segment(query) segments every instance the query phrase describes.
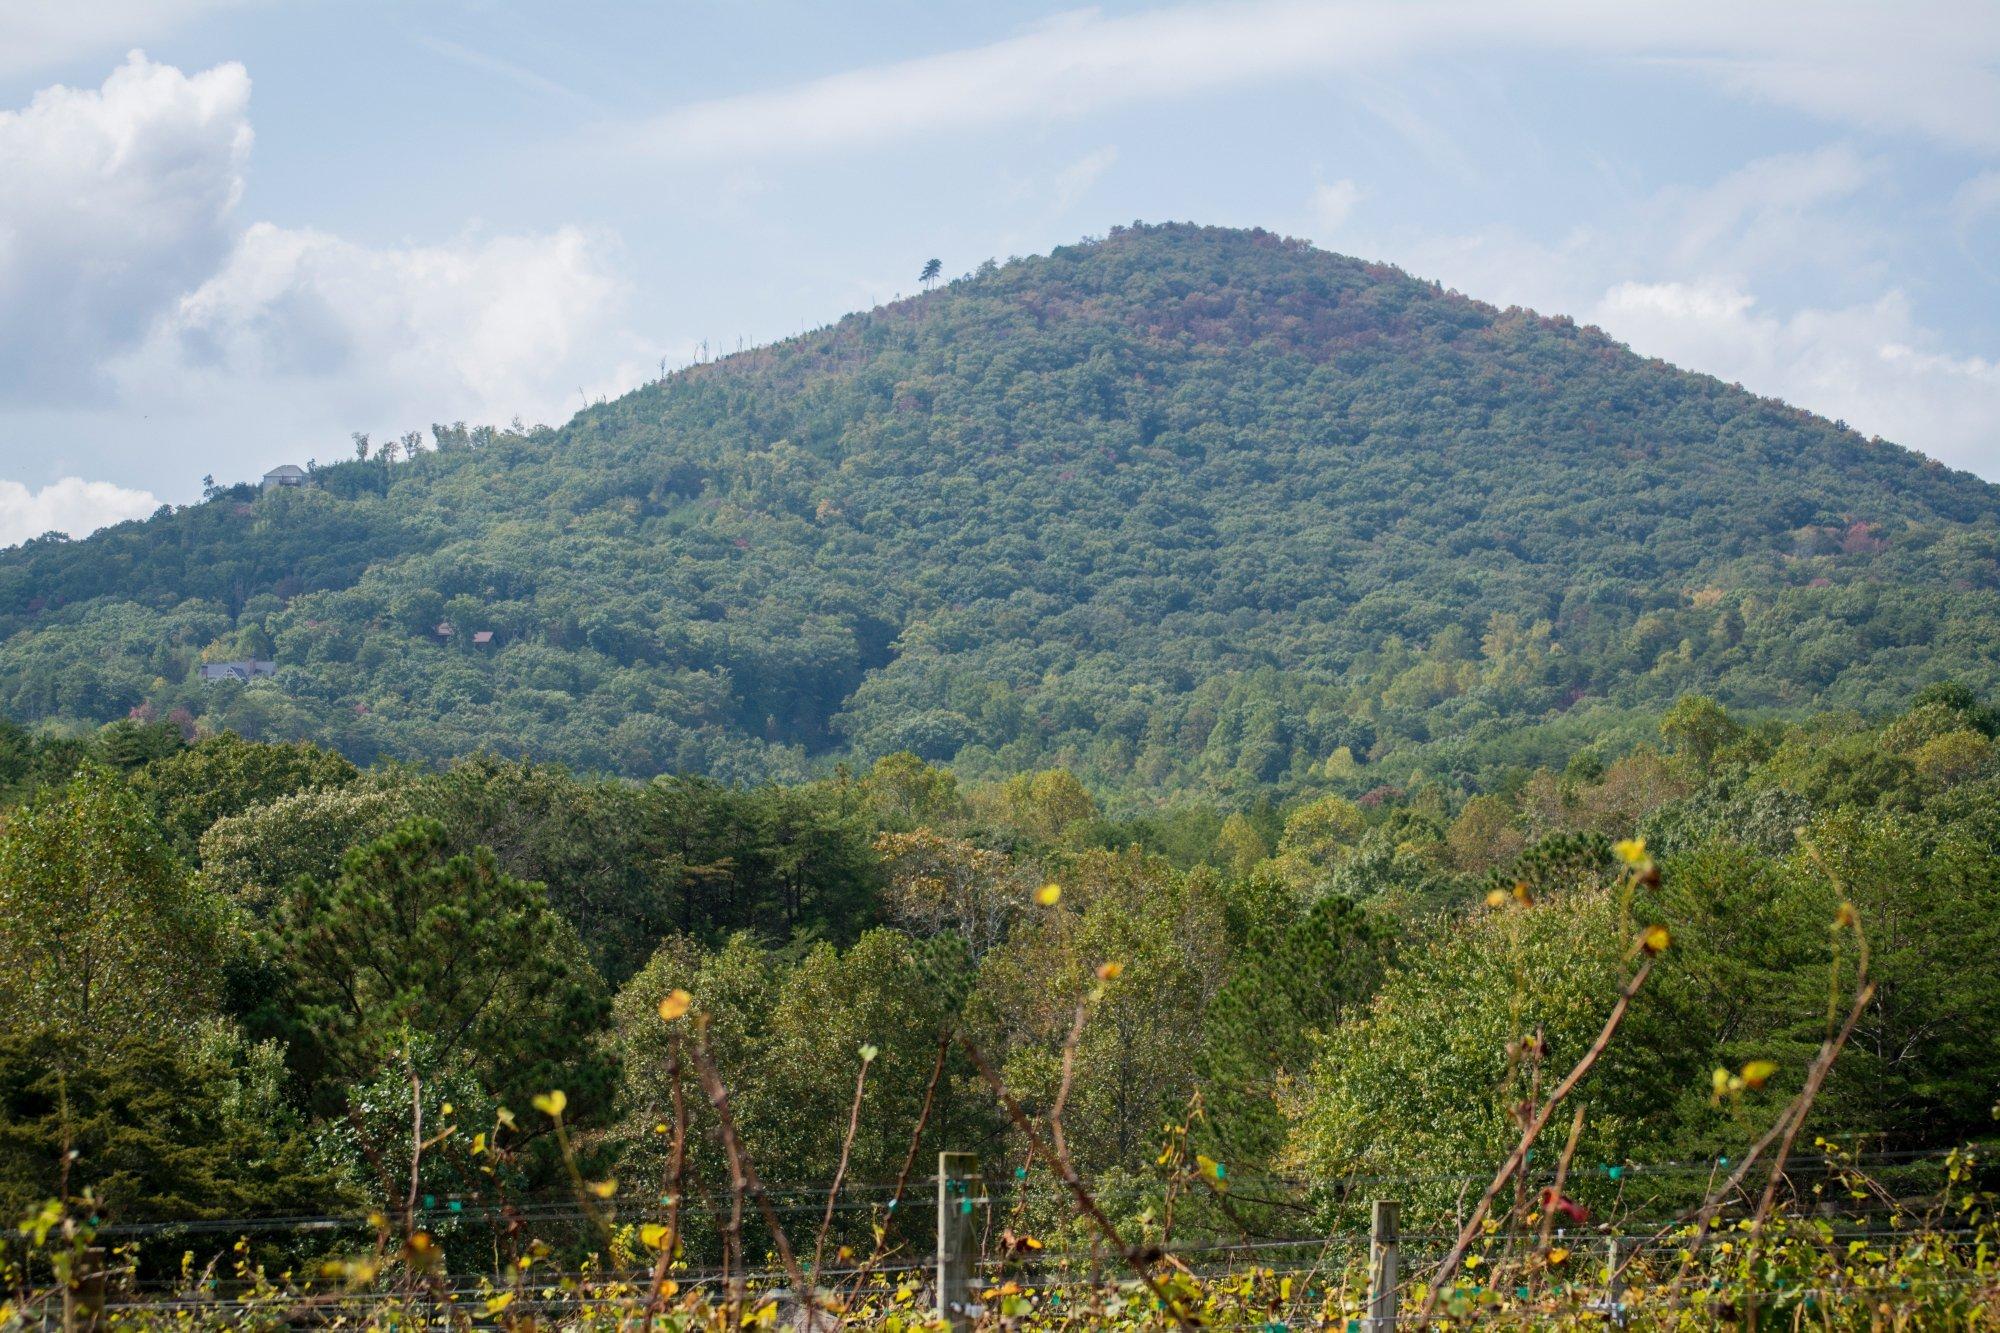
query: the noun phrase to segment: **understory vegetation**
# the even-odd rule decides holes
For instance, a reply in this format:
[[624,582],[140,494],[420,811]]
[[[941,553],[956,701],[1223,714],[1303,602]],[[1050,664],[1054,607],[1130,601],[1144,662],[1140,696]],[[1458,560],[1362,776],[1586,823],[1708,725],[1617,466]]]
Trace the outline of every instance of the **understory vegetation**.
[[990,1323],[1341,1323],[1364,1313],[1370,1201],[1402,1205],[1405,1313],[1460,1323],[1694,1326],[1734,1319],[1843,1327],[1988,1326],[1999,1314],[1986,1151],[2000,1094],[2000,718],[1972,689],[1938,684],[1887,712],[1745,722],[1705,695],[1683,695],[1631,745],[1610,738],[1485,790],[1433,778],[1348,797],[1339,786],[1114,814],[1067,768],[970,778],[906,752],[793,785],[601,778],[493,755],[419,767],[128,718],[86,735],[0,729],[0,1209],[23,1223],[0,1243],[13,1315],[150,1321],[732,1326],[814,1306],[861,1324],[924,1322],[939,1152],[976,1154],[976,1297]]

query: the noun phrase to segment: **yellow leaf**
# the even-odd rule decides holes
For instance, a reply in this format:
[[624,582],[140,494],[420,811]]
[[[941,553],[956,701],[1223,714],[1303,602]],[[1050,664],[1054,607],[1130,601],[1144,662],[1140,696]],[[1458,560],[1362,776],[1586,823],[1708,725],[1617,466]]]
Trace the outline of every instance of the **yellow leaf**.
[[1642,932],[1640,944],[1643,951],[1650,955],[1656,955],[1665,951],[1671,942],[1671,935],[1667,928],[1662,925],[1655,924],[1648,927]]
[[1565,1263],[1571,1253],[1568,1249],[1561,1247],[1553,1247],[1548,1254],[1548,1262],[1550,1266],[1556,1266]]
[[1764,1085],[1778,1070],[1779,1066],[1774,1062],[1765,1060],[1747,1062],[1742,1068],[1741,1079],[1743,1084],[1753,1089],[1761,1089]]
[[486,1150],[486,1136],[484,1132],[474,1134],[470,1153],[475,1156],[483,1154]]
[[1096,975],[1100,981],[1107,981],[1114,980],[1122,974],[1122,962],[1105,962],[1096,969]]
[[669,1022],[677,1021],[688,1012],[693,1002],[691,994],[684,989],[674,989],[659,1002],[658,1011],[662,1019]]
[[586,1187],[590,1193],[601,1199],[608,1199],[614,1196],[617,1190],[617,1183],[615,1179],[601,1181],[587,1182]]
[[1499,889],[1495,889],[1488,892],[1486,899],[1487,905],[1492,908],[1504,907],[1509,900],[1509,896],[1507,892]]
[[1626,864],[1635,866],[1641,864],[1646,858],[1646,845],[1643,839],[1635,838],[1617,841],[1613,845],[1613,850],[1617,857]]
[[663,1135],[669,1133],[669,1126],[664,1122],[657,1122],[653,1128],[653,1132],[657,1135]]
[[485,1313],[490,1316],[498,1314],[509,1306],[514,1300],[514,1293],[509,1292],[496,1295],[485,1302]]
[[441,1107],[441,1114],[448,1117],[454,1114],[455,1109],[453,1104],[449,1102],[444,1102]]
[[676,1295],[680,1289],[677,1282],[671,1279],[667,1279],[661,1284],[660,1291],[662,1298],[670,1298]]
[[1718,1100],[1728,1092],[1731,1076],[1728,1070],[1717,1066],[1712,1072],[1712,1089],[1714,1098]]
[[560,1088],[549,1092],[535,1095],[532,1100],[535,1108],[554,1118],[559,1118],[566,1108],[567,1102],[566,1094]]
[[1534,902],[1533,895],[1526,881],[1518,881],[1513,885],[1512,892],[1514,899],[1523,906],[1532,906]]
[[1045,907],[1053,906],[1060,900],[1062,893],[1060,885],[1053,883],[1046,883],[1035,892],[1035,899],[1038,904]]
[[668,1228],[661,1224],[654,1224],[650,1223],[640,1226],[640,1236],[644,1244],[649,1248],[658,1249],[664,1248],[668,1233]]

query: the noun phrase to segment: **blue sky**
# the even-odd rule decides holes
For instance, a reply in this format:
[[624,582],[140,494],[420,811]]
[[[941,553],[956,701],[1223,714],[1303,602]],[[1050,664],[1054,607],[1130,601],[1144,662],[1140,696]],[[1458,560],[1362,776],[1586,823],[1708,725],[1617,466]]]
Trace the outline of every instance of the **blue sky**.
[[2000,478],[2000,3],[1586,3],[1582,0],[1254,0],[1209,4],[666,3],[308,0],[10,0],[0,23],[0,545],[55,527],[78,533],[284,462],[346,455],[349,431],[393,434],[443,421],[551,420],[701,353],[786,335],[909,290],[928,256],[955,273],[1143,219],[1260,225],[1404,268],[1486,300],[1575,315],[1650,353],[1777,395],[1989,477]]

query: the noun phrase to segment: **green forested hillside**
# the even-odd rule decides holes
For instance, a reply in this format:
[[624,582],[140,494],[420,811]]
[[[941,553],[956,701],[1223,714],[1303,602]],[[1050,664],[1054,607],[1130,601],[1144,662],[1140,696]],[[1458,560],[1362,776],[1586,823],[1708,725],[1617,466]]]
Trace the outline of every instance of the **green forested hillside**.
[[[1572,321],[1486,306],[1402,274],[1263,233],[1171,226],[1119,229],[1103,240],[996,267],[797,339],[681,372],[548,431],[440,429],[417,456],[320,465],[315,489],[259,495],[245,487],[77,542],[44,539],[0,555],[0,714],[59,724],[182,714],[259,739],[314,738],[361,760],[498,750],[615,772],[794,778],[829,760],[909,750],[977,777],[1063,763],[1105,793],[1198,790],[1239,798],[1268,784],[1366,790],[1424,773],[1464,782],[1558,758],[1695,689],[1749,711],[1837,706],[1882,712],[1937,678],[2000,687],[2000,490],[1809,414],[1642,357]],[[200,662],[274,656],[275,678],[204,685]]]

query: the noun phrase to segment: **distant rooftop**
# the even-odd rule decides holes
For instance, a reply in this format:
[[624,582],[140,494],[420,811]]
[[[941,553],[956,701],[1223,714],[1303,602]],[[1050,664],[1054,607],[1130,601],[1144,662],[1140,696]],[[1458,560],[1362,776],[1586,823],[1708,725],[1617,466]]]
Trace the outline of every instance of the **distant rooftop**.
[[201,664],[200,677],[206,681],[230,680],[247,681],[254,678],[275,675],[276,664],[275,660],[252,659]]

